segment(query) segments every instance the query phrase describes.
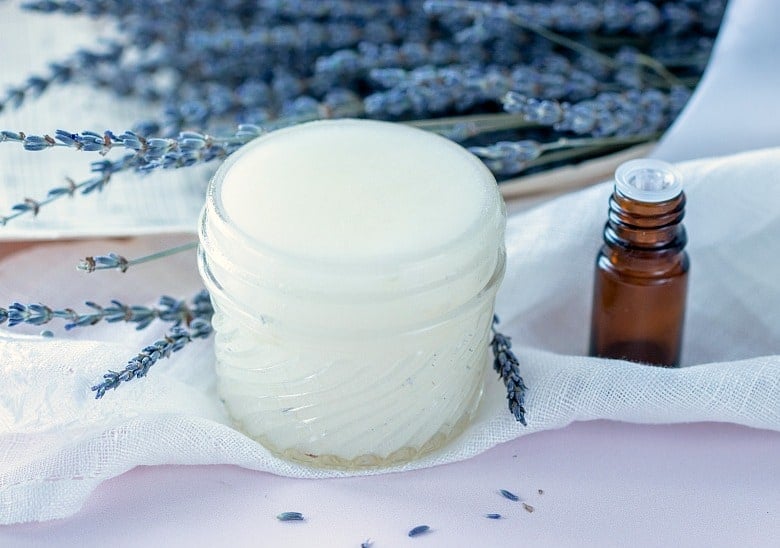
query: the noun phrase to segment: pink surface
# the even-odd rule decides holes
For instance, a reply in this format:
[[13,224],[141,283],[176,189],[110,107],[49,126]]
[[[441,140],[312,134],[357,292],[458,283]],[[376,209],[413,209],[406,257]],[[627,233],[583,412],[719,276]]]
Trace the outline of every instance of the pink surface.
[[[356,547],[370,537],[375,548],[403,546],[708,546],[780,546],[780,433],[722,424],[695,424],[679,426],[644,426],[598,421],[526,436],[464,462],[401,474],[332,480],[295,480],[228,466],[139,468],[102,484],[79,513],[68,520],[0,527],[0,546],[218,546]],[[499,495],[498,489],[509,489],[535,508],[533,513]],[[295,510],[307,516],[304,522],[278,522],[275,517],[279,512]],[[424,536],[409,539],[405,533],[418,524],[428,524],[433,530]],[[502,513],[504,520],[488,520],[484,513]]]

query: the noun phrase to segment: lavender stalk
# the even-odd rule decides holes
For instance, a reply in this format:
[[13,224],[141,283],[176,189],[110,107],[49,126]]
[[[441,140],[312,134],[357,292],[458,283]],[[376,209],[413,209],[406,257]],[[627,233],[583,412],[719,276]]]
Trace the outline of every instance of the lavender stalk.
[[[521,28],[534,33],[558,45],[583,55],[593,57],[605,65],[614,67],[618,66],[613,59],[578,41],[556,32],[547,27],[533,21],[523,10],[523,5],[514,8],[510,5],[464,0],[427,0],[424,5],[427,12],[433,14],[445,13],[451,11],[459,11],[476,20],[476,25],[480,25],[484,19],[491,18],[509,22]],[[662,77],[671,85],[677,86],[681,85],[680,80],[660,63],[650,57],[640,53],[636,58],[636,62],[647,67]],[[630,21],[638,19],[630,14],[626,14],[626,19]],[[471,34],[481,33],[472,29]]]
[[101,191],[109,183],[113,174],[130,169],[134,164],[134,155],[127,155],[116,161],[103,160],[92,164],[92,170],[95,175],[77,183],[68,177],[64,186],[52,188],[44,199],[35,199],[27,197],[11,207],[13,212],[0,217],[0,226],[4,226],[7,222],[26,214],[37,216],[41,207],[45,206],[66,196],[72,197],[77,193],[84,195],[97,191]]
[[29,76],[24,83],[6,88],[5,97],[0,99],[0,113],[9,107],[19,108],[27,99],[39,96],[47,90],[57,84],[65,84],[71,82],[76,75],[92,73],[102,66],[110,66],[118,62],[124,51],[124,46],[116,41],[104,41],[104,50],[97,49],[93,50],[81,49],[63,60],[50,62],[47,74]]
[[670,124],[682,109],[690,96],[690,91],[685,88],[674,88],[668,92],[652,89],[642,91],[632,90],[623,93],[603,92],[590,99],[575,103],[561,102],[555,100],[533,98],[517,92],[509,92],[503,97],[504,111],[522,115],[527,121],[552,127],[557,131],[579,134],[589,134],[597,137],[616,136],[627,136],[660,132]]
[[150,368],[156,364],[160,359],[169,357],[183,348],[194,340],[207,338],[213,332],[209,319],[197,318],[192,321],[187,328],[179,326],[172,328],[170,332],[160,339],[142,349],[138,354],[130,359],[122,370],[118,371],[110,370],[103,375],[103,380],[90,388],[95,392],[95,399],[101,399],[107,390],[115,389],[123,383],[146,376]]
[[69,133],[62,130],[55,131],[56,139],[49,136],[28,136],[22,132],[0,131],[0,142],[13,142],[22,143],[27,151],[40,151],[57,146],[61,146],[84,151],[95,151],[105,154],[115,147],[135,150],[130,154],[126,154],[117,160],[102,159],[91,164],[91,171],[96,174],[78,183],[68,178],[65,185],[51,189],[44,199],[27,198],[11,207],[13,213],[0,217],[0,226],[25,214],[37,215],[42,207],[66,196],[72,197],[77,194],[86,195],[104,188],[115,173],[131,170],[145,172],[157,169],[177,169],[224,158],[231,154],[243,144],[263,133],[264,129],[250,125],[239,125],[236,131],[230,136],[219,138],[195,132],[182,133],[175,139],[152,138],[148,139],[129,131],[117,135],[110,131],[100,134],[95,132]]
[[40,303],[32,304],[13,303],[6,308],[0,307],[0,326],[5,322],[10,328],[20,324],[39,326],[47,324],[55,320],[66,320],[65,329],[69,330],[79,327],[93,326],[103,321],[110,323],[123,322],[135,324],[136,330],[146,329],[155,319],[176,325],[188,324],[195,319],[210,319],[214,312],[207,292],[203,289],[191,299],[190,303],[168,296],[162,296],[157,307],[150,307],[138,305],[127,305],[118,300],[112,300],[110,305],[102,306],[90,301],[85,303],[91,310],[87,312],[78,312],[72,308],[56,309]]
[[143,256],[131,259],[128,259],[114,252],[110,252],[105,255],[89,256],[79,262],[76,268],[89,273],[99,270],[119,270],[124,273],[132,266],[159,259],[197,248],[198,242],[189,242],[184,244]]
[[518,422],[527,427],[525,416],[526,410],[524,406],[525,400],[525,393],[527,388],[519,372],[519,361],[511,349],[511,339],[497,331],[496,327],[499,322],[498,317],[494,316],[492,329],[493,335],[491,346],[494,357],[493,367],[505,384],[507,391],[507,402],[509,410]]
[[482,159],[486,166],[497,175],[506,175],[515,174],[530,168],[564,160],[570,160],[597,152],[632,145],[657,139],[660,133],[648,133],[635,135],[607,137],[596,137],[575,139],[561,138],[553,142],[544,143],[533,140],[509,141],[500,141],[491,145],[479,147],[469,147],[470,151]]

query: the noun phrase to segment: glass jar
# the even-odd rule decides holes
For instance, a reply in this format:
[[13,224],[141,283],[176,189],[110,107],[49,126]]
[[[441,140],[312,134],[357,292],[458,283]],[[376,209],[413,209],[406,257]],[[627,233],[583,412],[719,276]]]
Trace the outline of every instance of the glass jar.
[[241,148],[220,167],[210,184],[199,226],[199,267],[214,304],[215,346],[219,392],[237,427],[276,454],[317,466],[346,468],[383,466],[407,461],[438,448],[464,428],[480,401],[496,291],[504,274],[505,209],[492,175],[473,155],[443,137],[398,124],[360,120],[335,120],[309,123],[270,133]]

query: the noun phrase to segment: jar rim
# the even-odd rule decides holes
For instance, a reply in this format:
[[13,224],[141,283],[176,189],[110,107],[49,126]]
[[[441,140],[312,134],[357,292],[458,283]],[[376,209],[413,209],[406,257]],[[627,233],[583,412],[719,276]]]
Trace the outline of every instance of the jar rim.
[[[202,245],[209,243],[206,237],[207,223],[230,240],[238,239],[249,243],[245,250],[264,258],[277,260],[306,267],[315,267],[320,271],[340,271],[359,272],[363,270],[374,270],[378,267],[401,264],[405,268],[430,262],[471,241],[477,241],[493,232],[502,235],[505,221],[505,205],[497,189],[493,192],[485,192],[480,209],[483,214],[478,216],[456,236],[448,240],[441,245],[408,253],[397,253],[389,255],[352,258],[351,259],[311,256],[294,253],[274,245],[247,232],[235,224],[225,209],[222,197],[221,188],[230,169],[255,147],[263,146],[267,139],[297,128],[297,126],[277,130],[262,136],[244,145],[221,164],[209,182],[205,204],[201,212],[199,231]],[[442,137],[431,134],[431,136],[441,138],[445,145],[463,151],[459,145]],[[484,213],[496,210],[499,214],[495,216],[498,223],[491,223]],[[492,177],[488,169],[474,156],[476,165]],[[339,122],[366,122],[366,120],[338,119]],[[333,122],[333,120],[312,122],[312,124]]]

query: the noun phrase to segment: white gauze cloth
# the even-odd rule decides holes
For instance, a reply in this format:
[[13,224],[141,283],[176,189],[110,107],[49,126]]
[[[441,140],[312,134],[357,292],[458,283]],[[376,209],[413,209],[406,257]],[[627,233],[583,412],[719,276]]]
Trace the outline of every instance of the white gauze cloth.
[[[780,148],[682,164],[688,198],[686,223],[692,267],[682,369],[666,369],[586,357],[594,258],[599,246],[611,186],[610,182],[560,199],[509,219],[507,234],[508,266],[497,304],[502,331],[512,337],[527,386],[527,428],[516,423],[506,408],[504,388],[486,363],[486,392],[475,421],[459,438],[435,454],[392,470],[407,470],[467,459],[505,441],[537,431],[565,426],[573,421],[606,419],[644,423],[675,423],[695,421],[722,421],[780,431]],[[95,326],[51,339],[7,334],[0,336],[0,523],[60,518],[75,513],[99,483],[139,465],[224,463],[295,477],[345,476],[351,473],[311,469],[280,460],[231,427],[215,392],[211,341],[197,341],[177,355],[154,366],[146,379],[132,381],[95,402],[89,388],[109,368],[118,369],[143,346],[159,337],[165,327],[136,331],[125,325]],[[121,291],[125,301],[153,303],[162,290],[183,297],[197,291],[199,282],[192,257],[152,263],[126,273],[92,273],[87,285],[76,280],[72,262],[89,251],[79,243],[39,246],[0,262],[0,292],[9,298],[66,307],[88,299],[104,303]],[[89,243],[94,254],[117,248],[129,257],[147,250],[132,242]],[[66,264],[64,275],[50,265]]]

